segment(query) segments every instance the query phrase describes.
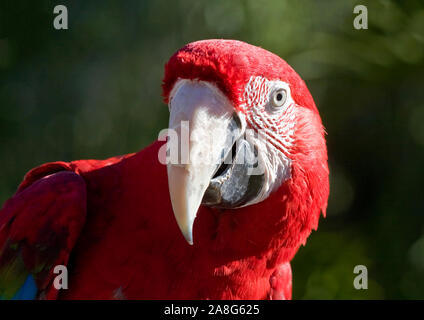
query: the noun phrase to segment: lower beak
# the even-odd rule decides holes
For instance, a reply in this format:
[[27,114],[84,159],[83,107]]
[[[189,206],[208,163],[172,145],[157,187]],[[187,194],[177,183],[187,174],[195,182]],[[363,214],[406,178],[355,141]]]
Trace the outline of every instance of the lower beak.
[[[169,128],[171,132],[167,144],[168,155],[167,171],[170,196],[175,217],[181,231],[188,243],[193,245],[193,224],[205,193],[212,178],[220,165],[231,151],[234,142],[238,139],[242,132],[241,123],[230,102],[217,88],[205,82],[181,80],[176,85],[170,104],[170,115]],[[178,154],[174,153],[178,149]]]

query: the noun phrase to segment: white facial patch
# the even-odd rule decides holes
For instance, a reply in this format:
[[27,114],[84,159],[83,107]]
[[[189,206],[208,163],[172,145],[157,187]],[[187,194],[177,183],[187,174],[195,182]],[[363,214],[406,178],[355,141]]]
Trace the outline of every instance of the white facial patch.
[[296,110],[294,101],[291,95],[290,88],[288,84],[279,80],[271,81],[263,77],[251,77],[245,88],[244,95],[244,100],[241,106],[246,118],[246,121],[253,130],[246,130],[246,140],[255,145],[258,149],[258,160],[265,176],[265,182],[262,190],[258,197],[247,205],[259,202],[267,198],[271,192],[276,190],[285,181],[291,177],[291,161],[290,157],[294,139],[294,132],[296,121]]

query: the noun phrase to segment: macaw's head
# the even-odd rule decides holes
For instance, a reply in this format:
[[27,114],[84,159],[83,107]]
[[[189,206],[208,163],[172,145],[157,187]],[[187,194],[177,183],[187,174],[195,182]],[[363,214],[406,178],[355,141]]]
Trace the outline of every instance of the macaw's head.
[[329,190],[327,156],[324,131],[318,111],[304,82],[294,70],[281,58],[263,49],[240,41],[228,40],[205,40],[188,44],[174,54],[166,65],[163,86],[164,96],[170,111],[167,167],[170,196],[176,220],[186,240],[191,244],[213,238],[216,246],[240,248],[267,248],[276,246],[297,249],[306,239],[312,228],[317,229],[320,212],[325,212]]

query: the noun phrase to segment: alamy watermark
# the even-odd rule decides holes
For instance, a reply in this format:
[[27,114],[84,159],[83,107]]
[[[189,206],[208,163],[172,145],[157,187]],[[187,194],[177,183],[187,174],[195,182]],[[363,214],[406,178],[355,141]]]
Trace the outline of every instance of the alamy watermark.
[[65,29],[66,31],[68,28],[68,10],[66,6],[64,5],[56,5],[53,10],[53,14],[57,14],[58,15],[54,17],[53,24],[54,28],[57,30]]
[[368,29],[368,10],[366,6],[364,5],[358,5],[354,7],[353,12],[353,13],[358,15],[354,18],[353,23],[354,28],[358,30],[363,29]]
[[367,290],[368,288],[368,271],[366,266],[362,265],[356,265],[353,270],[353,273],[358,275],[354,278],[353,284],[354,288],[358,290]]
[[[193,132],[190,134],[189,121],[182,121],[178,129],[164,129],[160,131],[158,141],[168,141],[159,149],[158,158],[160,163],[165,165],[169,164],[183,166],[188,164],[201,165],[219,165],[224,164],[228,165],[235,164],[246,165],[250,168],[248,175],[260,175],[264,173],[264,166],[261,165],[261,160],[258,152],[245,150],[247,149],[239,146],[239,144],[248,142],[252,150],[258,150],[259,146],[267,146],[268,136],[264,130],[259,130],[247,129],[241,138],[239,132],[231,133],[224,139],[231,142],[225,143],[218,157],[214,152],[203,153],[191,151]],[[220,135],[222,129],[215,129],[206,136],[202,136],[202,141],[197,141],[197,143],[210,146],[211,151],[217,146],[222,139]],[[238,152],[234,154],[234,149]]]
[[62,265],[56,265],[53,271],[54,274],[58,274],[54,279],[53,285],[56,290],[68,289],[68,271],[66,266]]

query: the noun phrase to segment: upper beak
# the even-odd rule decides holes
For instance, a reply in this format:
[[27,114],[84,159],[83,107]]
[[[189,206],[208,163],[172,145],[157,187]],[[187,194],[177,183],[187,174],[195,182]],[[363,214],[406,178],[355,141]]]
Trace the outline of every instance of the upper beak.
[[[189,244],[193,244],[193,226],[196,215],[210,181],[220,165],[231,150],[233,144],[241,134],[241,123],[230,102],[217,88],[206,82],[181,80],[175,86],[170,105],[170,113],[169,128],[171,132],[167,144],[168,156],[167,171],[170,196],[175,217],[181,231]],[[176,150],[180,154],[175,154]]]

